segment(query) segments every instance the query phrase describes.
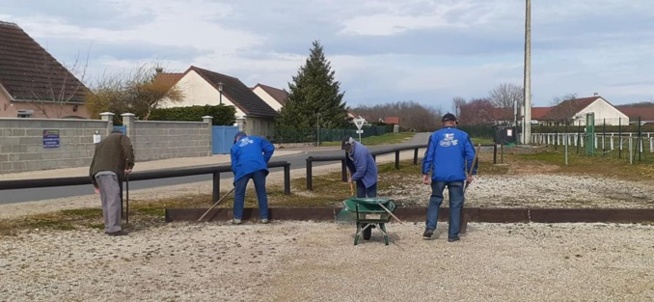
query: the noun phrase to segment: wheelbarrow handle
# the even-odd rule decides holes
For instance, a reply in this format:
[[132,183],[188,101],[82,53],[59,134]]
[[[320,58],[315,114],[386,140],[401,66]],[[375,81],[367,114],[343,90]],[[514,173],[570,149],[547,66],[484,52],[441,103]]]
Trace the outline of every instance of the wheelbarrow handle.
[[399,222],[402,223],[404,222],[398,218],[389,210],[380,202],[378,202],[378,205],[381,207],[387,212],[395,219]]

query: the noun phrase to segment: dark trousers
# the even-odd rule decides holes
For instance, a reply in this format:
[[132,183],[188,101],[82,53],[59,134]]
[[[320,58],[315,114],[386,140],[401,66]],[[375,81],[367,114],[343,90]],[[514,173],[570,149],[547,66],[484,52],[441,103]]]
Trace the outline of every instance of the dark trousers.
[[242,219],[244,207],[245,193],[247,185],[250,179],[253,180],[257,196],[260,216],[261,219],[268,219],[268,204],[266,188],[266,170],[260,170],[246,175],[235,181],[234,201],[233,210],[233,215],[235,219]]

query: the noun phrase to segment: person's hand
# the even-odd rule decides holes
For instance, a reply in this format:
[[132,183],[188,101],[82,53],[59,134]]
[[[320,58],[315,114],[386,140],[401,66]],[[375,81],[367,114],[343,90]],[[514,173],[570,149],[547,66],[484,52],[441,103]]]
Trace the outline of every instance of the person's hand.
[[423,174],[422,180],[423,184],[431,184],[431,178],[430,180],[429,175]]
[[125,169],[124,172],[124,174],[130,174],[132,171],[132,169]]
[[347,181],[348,183],[352,183],[352,178],[350,177],[348,177]]
[[101,193],[100,192],[99,187],[96,185],[94,185],[94,192],[97,194]]
[[466,180],[469,184],[473,182],[473,177],[472,175],[468,175]]

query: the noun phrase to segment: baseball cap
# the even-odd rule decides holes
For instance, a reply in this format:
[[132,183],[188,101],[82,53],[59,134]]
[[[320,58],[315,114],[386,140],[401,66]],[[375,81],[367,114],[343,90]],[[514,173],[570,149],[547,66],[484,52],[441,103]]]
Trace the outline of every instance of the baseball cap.
[[237,132],[235,136],[234,137],[234,142],[236,142],[237,137],[243,137],[248,135],[246,133],[241,131],[242,132]]
[[456,122],[457,120],[455,115],[450,113],[445,114],[442,118],[442,122],[450,121],[454,121]]

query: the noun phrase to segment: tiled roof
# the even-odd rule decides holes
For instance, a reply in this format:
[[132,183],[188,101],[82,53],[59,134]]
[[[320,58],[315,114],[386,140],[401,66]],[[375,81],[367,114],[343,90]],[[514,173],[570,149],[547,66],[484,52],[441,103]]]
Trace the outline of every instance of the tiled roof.
[[83,104],[88,88],[16,24],[0,21],[0,83],[15,101],[31,101],[36,100],[47,101],[55,99]]
[[[495,120],[514,120],[514,108],[496,108],[493,113]],[[546,115],[553,107],[532,107],[531,116],[532,120],[542,120]],[[519,118],[522,117],[522,112],[518,112]]]
[[252,91],[258,87],[260,87],[267,93],[283,106],[286,104],[286,100],[290,94],[286,91],[269,86],[258,83],[254,88],[253,86]]
[[595,101],[601,98],[600,96],[595,96],[591,97],[573,99],[564,101],[553,107],[551,109],[543,118],[543,120],[557,121],[558,120],[565,120],[573,118],[574,115]]
[[399,117],[393,116],[389,117],[386,117],[383,119],[385,124],[392,124],[399,125],[399,121],[400,121]]
[[155,77],[155,82],[156,82],[160,85],[167,88],[168,89],[172,88],[184,75],[184,73],[168,73],[160,72],[162,73],[157,73]]
[[276,117],[280,114],[262,100],[249,88],[238,79],[234,77],[229,76],[193,66],[191,66],[185,73],[189,72],[192,70],[197,73],[218,90],[219,83],[223,83],[223,94],[227,97],[241,110],[249,116],[258,117]]
[[629,117],[629,120],[633,122],[637,122],[640,116],[641,121],[654,121],[654,104],[649,105],[624,105],[616,106],[616,108]]
[[553,107],[532,107],[531,114],[532,121],[533,120],[543,120]]

